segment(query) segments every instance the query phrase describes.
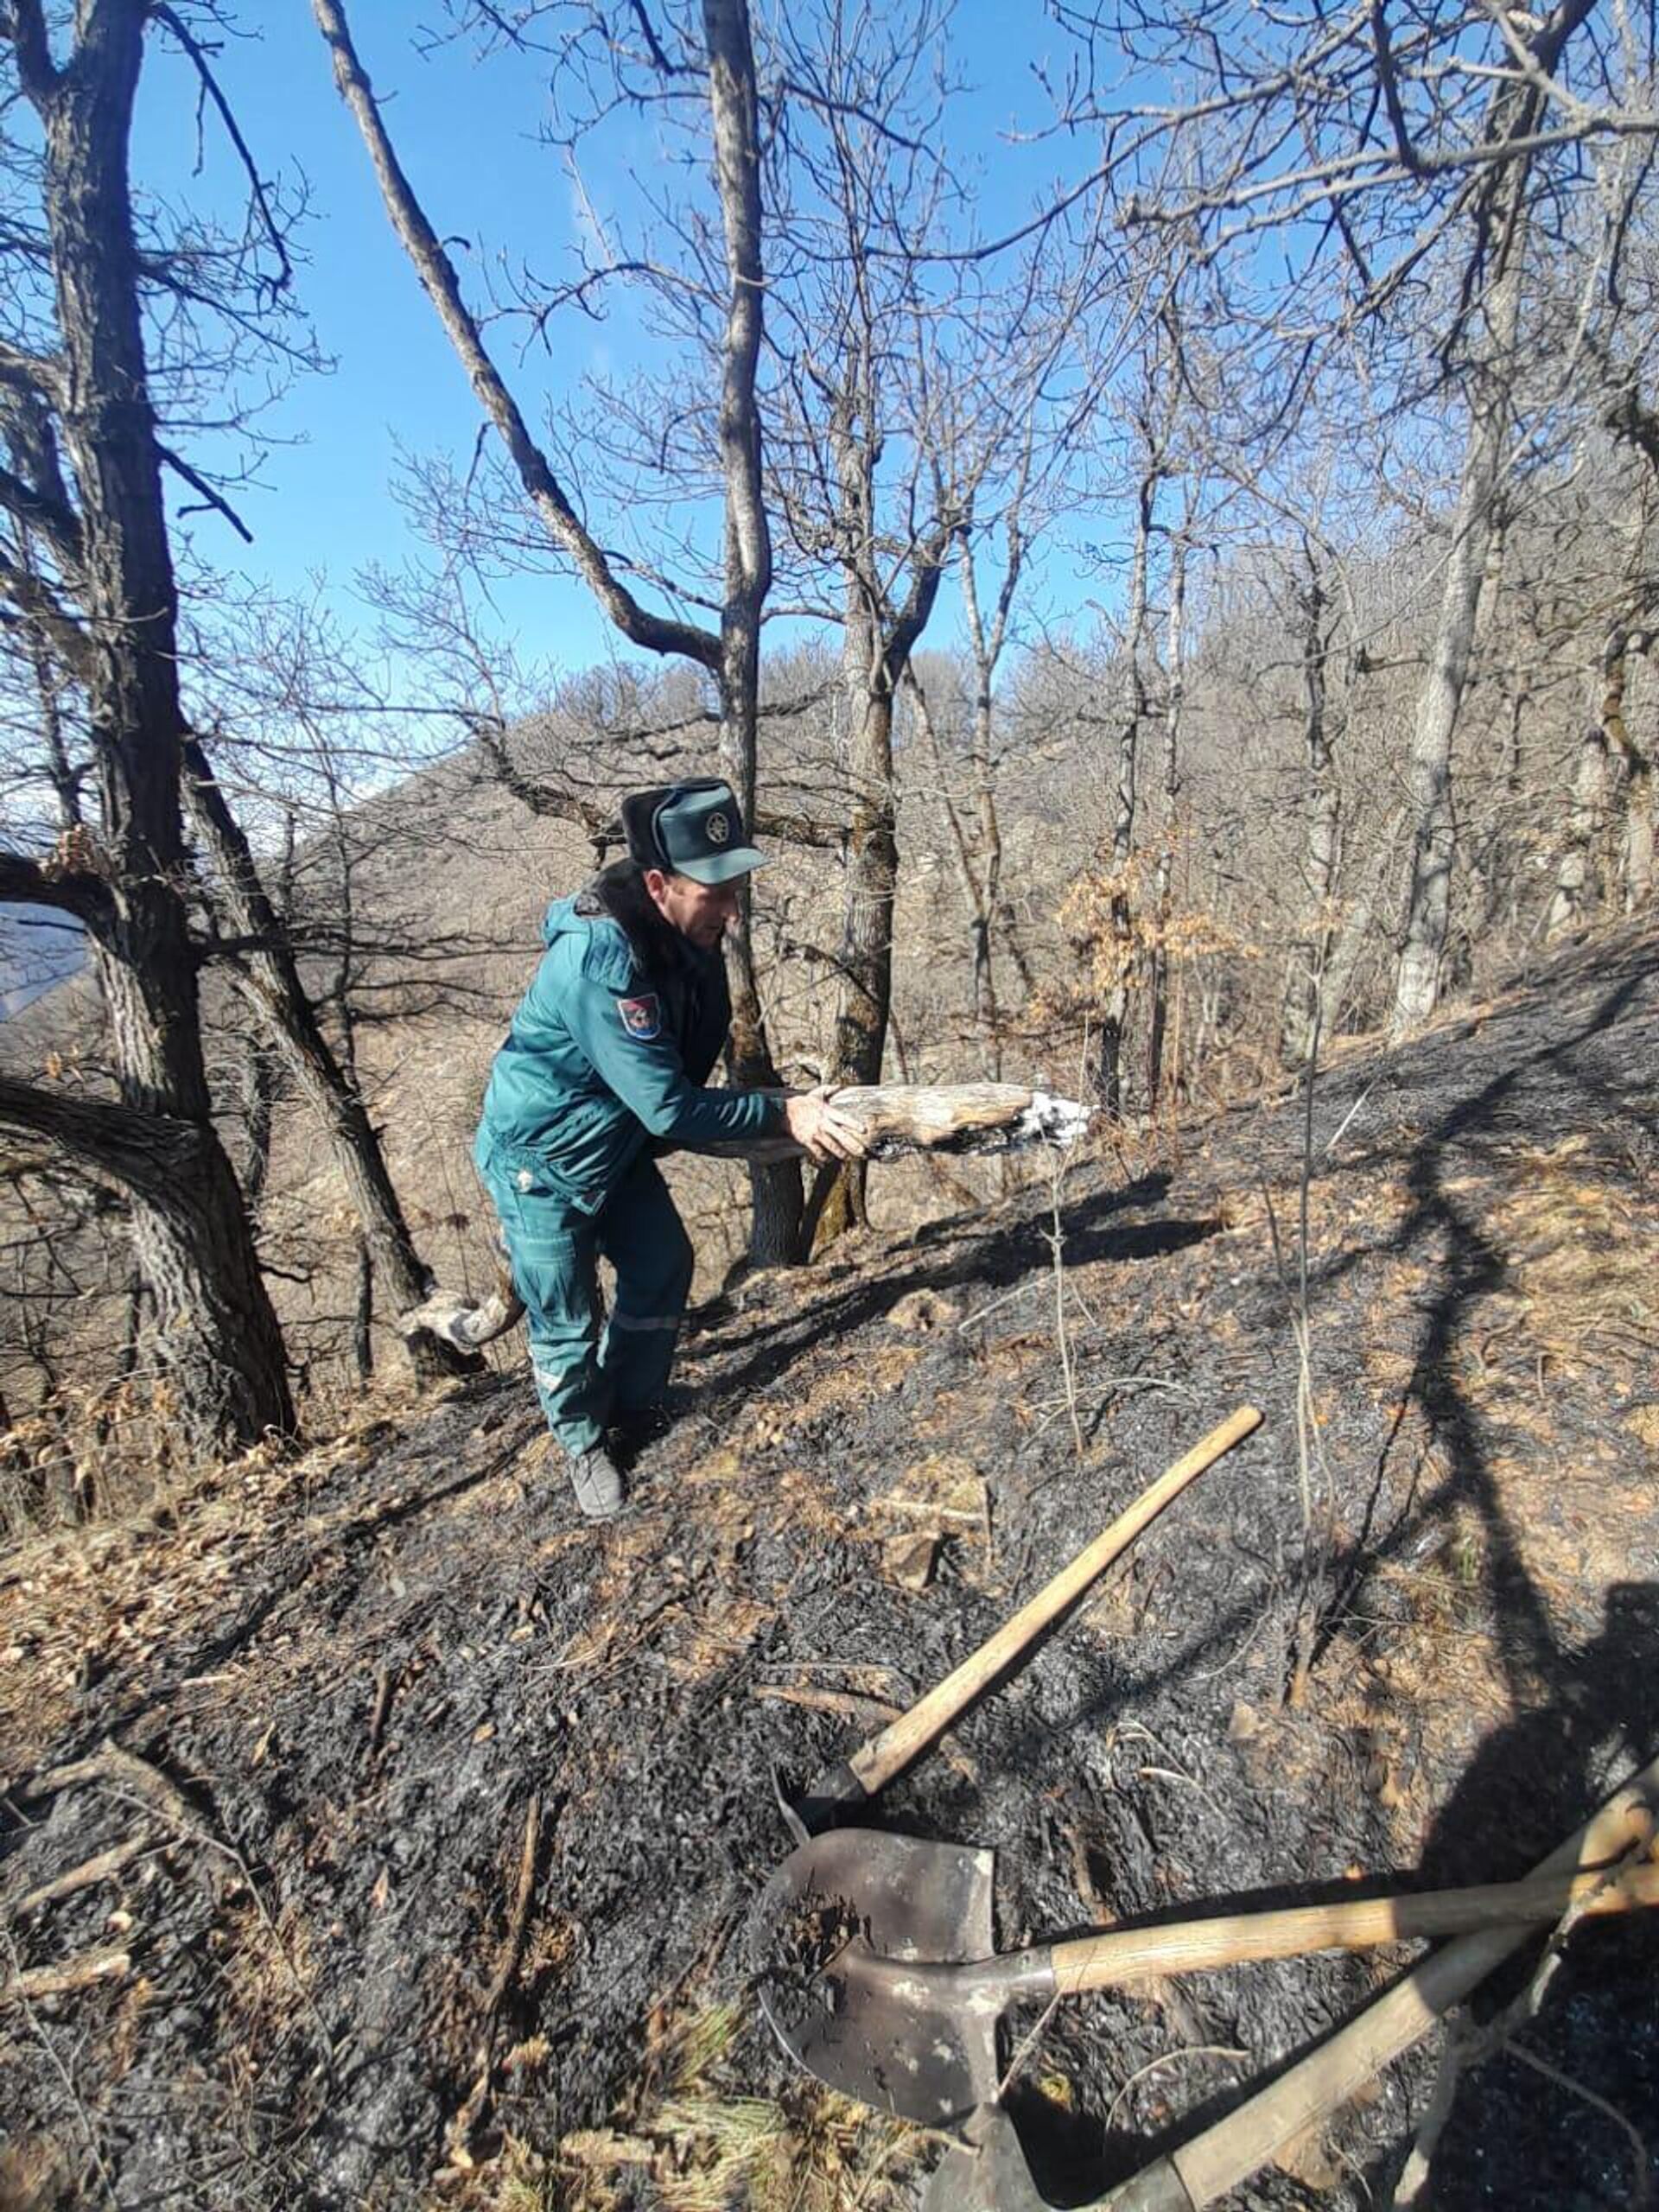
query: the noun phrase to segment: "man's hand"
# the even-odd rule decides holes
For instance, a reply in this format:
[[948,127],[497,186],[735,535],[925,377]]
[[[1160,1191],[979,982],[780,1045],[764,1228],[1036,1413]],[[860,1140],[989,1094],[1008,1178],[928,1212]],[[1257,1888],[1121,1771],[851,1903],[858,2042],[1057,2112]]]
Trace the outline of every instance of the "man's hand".
[[864,1156],[866,1143],[855,1125],[833,1106],[834,1086],[824,1084],[808,1092],[790,1095],[783,1100],[785,1125],[791,1137],[804,1148],[815,1161],[845,1160]]

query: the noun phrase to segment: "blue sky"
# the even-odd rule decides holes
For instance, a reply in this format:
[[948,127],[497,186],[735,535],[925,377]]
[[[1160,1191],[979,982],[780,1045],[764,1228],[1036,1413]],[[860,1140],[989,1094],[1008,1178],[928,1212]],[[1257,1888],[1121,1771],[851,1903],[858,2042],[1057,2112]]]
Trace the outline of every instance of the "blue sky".
[[[445,454],[464,467],[477,438],[480,413],[457,360],[388,225],[359,134],[334,89],[328,54],[302,0],[265,9],[257,34],[228,40],[215,65],[264,173],[304,174],[313,211],[298,234],[300,296],[333,373],[301,378],[263,422],[281,441],[261,463],[263,486],[236,494],[256,543],[245,549],[216,517],[190,524],[204,557],[284,593],[324,577],[326,598],[348,627],[368,627],[353,580],[366,563],[399,563],[410,546],[407,524],[391,492],[399,452]],[[458,44],[423,54],[410,38],[410,14],[388,0],[357,0],[352,27],[403,161],[437,229],[470,242],[452,249],[472,304],[481,303],[480,258],[494,254],[529,257],[541,272],[557,274],[578,219],[559,158],[534,138],[547,97],[536,72],[516,60],[475,64]],[[951,58],[958,75],[977,83],[963,111],[995,178],[988,220],[1017,220],[1050,157],[1001,149],[995,133],[1018,100],[1033,123],[1042,107],[1021,47],[1048,35],[1035,7],[1024,34],[992,0],[968,0],[958,17]],[[192,73],[163,35],[152,33],[134,151],[135,178],[181,200],[227,200],[238,188],[238,174],[213,118],[207,118],[203,174],[196,175],[195,91]],[[541,578],[510,582],[496,597],[502,626],[528,659],[575,669],[607,656],[614,640],[583,588],[570,580]],[[574,314],[560,329],[560,357],[515,362],[512,340],[503,337],[504,364],[534,424],[547,396],[596,359],[625,369],[637,349],[626,320],[597,326]],[[654,159],[646,126],[630,132],[639,161]],[[622,175],[593,172],[597,191],[627,189]]]

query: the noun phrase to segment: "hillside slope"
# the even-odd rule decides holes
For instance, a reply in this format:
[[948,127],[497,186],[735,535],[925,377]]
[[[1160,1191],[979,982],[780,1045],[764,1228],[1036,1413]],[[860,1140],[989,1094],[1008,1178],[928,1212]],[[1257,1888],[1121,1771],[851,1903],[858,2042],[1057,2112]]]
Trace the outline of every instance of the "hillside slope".
[[[293,1465],[249,1462],[141,1524],[33,1546],[0,1578],[6,1964],[38,1972],[107,1949],[125,1961],[82,1987],[0,2012],[0,2106],[16,2120],[0,2202],[167,2205],[863,2206],[910,2203],[937,2146],[817,2094],[773,2047],[748,1989],[744,1919],[786,1845],[771,1771],[804,1777],[941,1675],[1185,1446],[1243,1399],[1266,1424],[1174,1506],[1077,1617],[883,1801],[892,1826],[997,1847],[999,1945],[1097,1920],[1401,1869],[1439,1884],[1522,1872],[1659,1744],[1659,1302],[1651,1257],[1659,1216],[1659,936],[1649,929],[1585,946],[1400,1051],[1351,1054],[1318,1085],[1306,1204],[1315,1543],[1305,1544],[1292,1310],[1305,1116],[1296,1097],[1188,1133],[1179,1159],[1076,1161],[1059,1192],[1068,1403],[1047,1198],[1031,1192],[705,1307],[686,1348],[683,1417],[641,1467],[635,1510],[603,1532],[580,1525],[546,1465],[527,1383],[494,1376],[414,1408],[366,1407],[353,1430]],[[1400,1953],[1255,1966],[1063,2006],[1046,2021],[1012,2094],[1034,2169],[1052,2202],[1082,2202],[1357,2005],[1400,1964]],[[1435,2166],[1441,2206],[1590,2207],[1628,2201],[1630,2144],[1603,2111],[1507,2057],[1465,2082]],[[1656,1929],[1625,1923],[1583,1929],[1528,2046],[1656,2139]],[[1385,2202],[1433,2072],[1426,2051],[1236,2202],[1273,2207]],[[943,1542],[925,1589],[889,1579],[891,1541],[932,1526]],[[131,1841],[135,1855],[67,1895],[22,1904],[85,1860]]]

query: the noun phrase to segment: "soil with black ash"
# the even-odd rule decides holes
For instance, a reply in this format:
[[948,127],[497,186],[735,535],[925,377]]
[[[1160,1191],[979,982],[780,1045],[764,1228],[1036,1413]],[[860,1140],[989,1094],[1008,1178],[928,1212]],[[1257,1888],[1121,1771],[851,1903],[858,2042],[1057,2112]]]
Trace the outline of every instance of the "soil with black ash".
[[[1137,1163],[1104,1147],[1068,1168],[1058,1199],[1068,1393],[1046,1185],[795,1274],[763,1277],[702,1315],[685,1347],[680,1419],[639,1466],[632,1511],[609,1528],[581,1523],[543,1451],[527,1380],[493,1376],[416,1408],[385,1408],[302,1462],[251,1460],[137,1524],[24,1547],[0,1576],[3,1975],[118,1955],[94,1980],[0,2010],[1,2202],[171,2206],[878,2207],[913,2203],[938,2145],[819,2093],[793,2071],[759,2018],[745,1920],[786,1845],[772,1777],[811,1775],[940,1677],[1214,1421],[1248,1399],[1266,1422],[1172,1507],[1074,1618],[885,1796],[877,1817],[899,1828],[995,1847],[1001,1946],[1125,1916],[1337,1893],[1394,1869],[1434,1886],[1524,1872],[1659,1745],[1659,949],[1650,931],[1583,945],[1397,1051],[1347,1047],[1314,1090],[1219,1117]],[[1411,1955],[1403,1950],[1240,1967],[1058,2006],[1024,2053],[1010,2097],[1038,2182],[1053,2202],[1086,2202],[1365,2001]],[[1434,2158],[1435,2203],[1581,2212],[1630,2200],[1632,2141],[1659,2137],[1656,1929],[1632,1918],[1582,1928],[1523,2047],[1466,2078]],[[1239,2206],[1386,2203],[1436,2064],[1427,2045],[1237,2196]],[[113,1739],[178,1793],[148,1794],[116,1763],[64,1783],[52,1770]],[[927,1529],[939,1543],[925,1587],[886,1579],[887,1547]],[[1305,1213],[1308,1366],[1301,1417],[1294,1318]],[[126,1843],[136,1853],[60,1895],[35,1893]],[[515,1913],[531,1799],[540,1801],[527,1912]]]

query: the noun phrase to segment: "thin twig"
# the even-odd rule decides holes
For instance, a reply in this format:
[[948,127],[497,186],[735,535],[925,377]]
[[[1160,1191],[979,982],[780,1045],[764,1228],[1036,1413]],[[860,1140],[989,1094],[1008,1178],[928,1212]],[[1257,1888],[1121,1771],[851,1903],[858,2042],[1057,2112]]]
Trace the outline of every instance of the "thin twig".
[[484,2112],[493,2086],[498,2016],[522,1957],[541,1841],[541,1796],[533,1794],[527,1807],[518,1872],[505,1948],[483,2002],[478,2055],[479,2074],[465,2101],[446,2132],[451,2152],[465,2148]]
[[1041,2037],[1060,1999],[1060,1993],[1057,1991],[1036,2022],[1014,2050],[1007,2067],[995,2089],[992,2102],[1000,2105],[1025,2062]]
[[33,2034],[36,2037],[77,2115],[105,2195],[113,2208],[118,2204],[111,2177],[102,2158],[92,2119],[76,2087],[26,1993],[19,1986],[27,1978],[19,1971],[17,1955],[9,1938],[0,1935],[12,1973],[11,1984]]
[[1116,2095],[1106,2118],[1105,2127],[1109,2132],[1115,2123],[1120,2108],[1132,2090],[1146,2077],[1160,2069],[1190,2057],[1214,2057],[1234,2063],[1245,2062],[1249,2055],[1246,2050],[1232,2047],[1214,2045],[1189,2045],[1165,2054],[1138,2069],[1127,2078]]
[[1650,2164],[1644,2139],[1629,2119],[1607,2100],[1518,2044],[1510,2045],[1509,2054],[1604,2115],[1622,2131],[1631,2146],[1633,2165],[1631,2194],[1629,2200],[1630,2212],[1645,2212],[1651,2202]]
[[1052,1229],[1046,1232],[1052,1253],[1055,1292],[1056,1335],[1065,1390],[1065,1399],[1077,1462],[1081,1463],[1086,1454],[1077,1410],[1076,1382],[1065,1313],[1066,1290],[1064,1262],[1064,1235],[1061,1211],[1061,1198],[1065,1165],[1065,1154],[1057,1154],[1052,1173]]

